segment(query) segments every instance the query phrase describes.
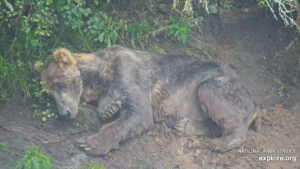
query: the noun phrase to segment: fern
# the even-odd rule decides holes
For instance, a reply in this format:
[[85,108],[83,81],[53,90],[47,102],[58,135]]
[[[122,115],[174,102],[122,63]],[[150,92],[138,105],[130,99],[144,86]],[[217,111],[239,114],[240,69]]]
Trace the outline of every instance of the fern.
[[148,25],[148,21],[145,19],[146,20],[141,20],[143,21],[139,24],[136,22],[133,23],[129,26],[128,31],[128,35],[132,38],[130,39],[137,40],[145,33],[150,33],[151,29],[152,28]]
[[195,26],[191,24],[187,21],[183,21],[178,23],[177,19],[171,16],[171,23],[174,25],[170,27],[169,36],[173,36],[173,38],[178,40],[181,41],[185,45],[187,41],[188,35],[193,27]]
[[[84,29],[84,31],[89,39],[93,39],[95,41],[100,41],[98,42],[103,43],[107,46],[105,47],[111,47],[112,45],[116,43],[117,37],[117,31],[122,27],[119,25],[112,25],[109,20],[107,14],[102,12],[98,12],[100,13],[96,13],[93,17],[91,17],[87,23],[88,27]],[[101,19],[101,20],[99,19],[100,17]]]
[[96,164],[94,164],[88,167],[90,168],[87,169],[106,169],[106,167]]
[[35,146],[28,147],[24,154],[23,157],[18,160],[16,165],[15,168],[16,169],[50,169],[52,168],[52,164],[48,156],[47,156],[43,153],[39,147]]

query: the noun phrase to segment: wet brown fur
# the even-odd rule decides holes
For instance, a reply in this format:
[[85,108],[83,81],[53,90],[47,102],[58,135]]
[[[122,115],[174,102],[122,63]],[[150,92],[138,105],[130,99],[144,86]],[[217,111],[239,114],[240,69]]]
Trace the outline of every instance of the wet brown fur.
[[58,64],[60,68],[65,69],[77,66],[77,62],[76,60],[67,49],[62,48],[57,50],[56,50],[53,55],[54,55],[55,59]]
[[[71,114],[71,118],[75,118],[80,97],[87,101],[98,101],[99,105],[97,109],[100,114],[109,109],[112,116],[116,113],[120,115],[118,119],[102,127],[98,133],[86,138],[81,142],[88,154],[95,155],[105,155],[112,149],[118,148],[119,142],[148,130],[157,122],[167,122],[169,127],[174,125],[179,135],[200,135],[205,136],[210,135],[211,130],[218,130],[218,128],[209,127],[211,119],[222,128],[222,135],[223,147],[213,146],[213,149],[224,152],[236,147],[245,141],[248,128],[254,121],[256,129],[260,130],[261,117],[259,108],[253,100],[251,94],[245,87],[233,70],[223,63],[202,61],[198,59],[186,56],[162,56],[129,49],[121,46],[114,46],[95,53],[72,55],[67,49],[59,49],[54,52],[55,61],[51,62],[42,72],[42,80],[46,82],[44,86],[55,98],[61,115]],[[120,110],[115,107],[103,109],[104,101],[108,103],[118,103]],[[39,70],[39,63],[34,67]],[[113,109],[119,111],[113,113]]]
[[83,61],[90,61],[96,59],[93,57],[96,57],[92,54],[86,53],[80,53],[76,55],[75,58],[78,62]]

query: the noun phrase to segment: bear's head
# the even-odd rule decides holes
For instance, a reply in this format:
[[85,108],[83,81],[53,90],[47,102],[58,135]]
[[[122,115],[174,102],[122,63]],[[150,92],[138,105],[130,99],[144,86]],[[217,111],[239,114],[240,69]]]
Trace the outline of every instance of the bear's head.
[[57,49],[53,54],[53,56],[48,57],[43,65],[39,62],[35,62],[35,70],[40,72],[42,84],[43,88],[48,90],[49,92],[48,94],[52,96],[55,100],[59,111],[59,115],[64,116],[70,119],[74,119],[78,112],[78,108],[80,100],[81,95],[83,90],[82,83],[82,79],[76,58],[68,50],[64,49]]

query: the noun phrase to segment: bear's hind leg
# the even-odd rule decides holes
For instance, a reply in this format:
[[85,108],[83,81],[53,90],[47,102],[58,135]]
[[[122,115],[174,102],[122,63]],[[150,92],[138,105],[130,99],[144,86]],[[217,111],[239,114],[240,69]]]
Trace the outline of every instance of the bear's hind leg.
[[209,148],[215,151],[223,153],[235,148],[239,147],[241,145],[246,142],[247,136],[247,129],[245,128],[241,128],[239,129],[234,129],[232,132],[232,133],[222,136],[220,139],[216,139],[212,140],[212,141]]
[[[253,118],[255,114],[255,108],[254,103],[249,93],[238,79],[231,79],[227,77],[221,77],[213,79],[209,80],[199,86],[198,95],[198,100],[202,109],[206,115],[210,118],[222,128],[222,137],[219,139],[214,139],[212,142],[211,148],[217,151],[221,152],[225,152],[235,148],[246,142],[249,122],[254,120]],[[257,126],[260,121],[256,117],[257,121]]]

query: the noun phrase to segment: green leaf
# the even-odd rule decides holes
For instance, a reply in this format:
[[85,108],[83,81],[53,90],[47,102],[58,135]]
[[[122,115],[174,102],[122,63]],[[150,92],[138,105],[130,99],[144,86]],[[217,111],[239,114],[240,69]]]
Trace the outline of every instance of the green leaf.
[[39,34],[41,35],[45,35],[44,31],[40,31]]
[[114,32],[111,32],[111,37],[113,45],[115,43],[117,38],[117,34],[116,31],[112,31]]
[[9,2],[6,2],[6,5],[11,12],[14,12],[14,10],[12,6]]
[[142,21],[140,25],[144,25],[147,24],[148,20],[147,22],[147,19],[146,19],[142,20]]
[[107,14],[103,13],[102,17],[103,17],[104,20],[107,20],[108,18]]
[[95,29],[99,28],[96,26],[98,25],[96,25],[91,26]]
[[95,30],[90,30],[89,32],[93,35],[97,33]]
[[103,42],[105,33],[101,33],[98,38],[99,38],[99,41],[102,42]]
[[182,34],[181,37],[181,39],[184,45],[186,44],[187,39],[187,35],[186,34]]
[[107,36],[107,44],[106,42],[107,47],[111,47],[111,42],[109,36]]

